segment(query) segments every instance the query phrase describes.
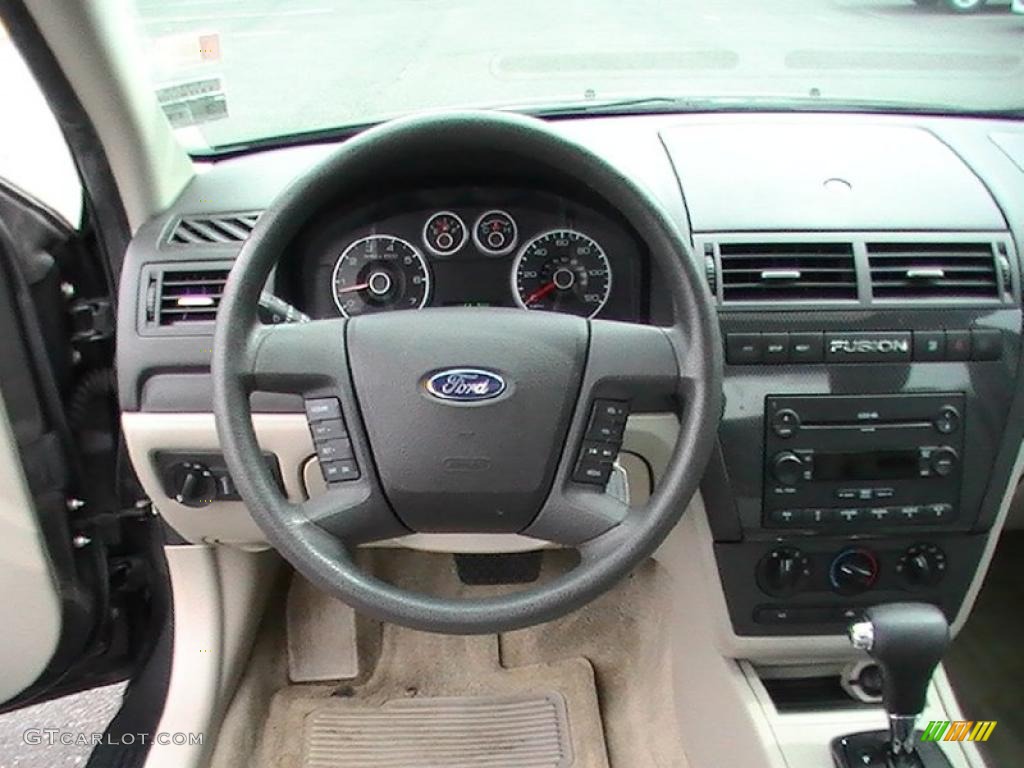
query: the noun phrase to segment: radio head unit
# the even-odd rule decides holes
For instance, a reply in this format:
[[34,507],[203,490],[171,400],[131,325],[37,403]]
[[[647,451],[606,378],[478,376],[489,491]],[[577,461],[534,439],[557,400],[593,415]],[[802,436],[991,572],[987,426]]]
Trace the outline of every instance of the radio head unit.
[[805,528],[832,532],[951,523],[959,515],[965,416],[963,393],[944,394],[877,396],[767,396],[765,406],[765,452],[763,474],[763,525],[770,528]]

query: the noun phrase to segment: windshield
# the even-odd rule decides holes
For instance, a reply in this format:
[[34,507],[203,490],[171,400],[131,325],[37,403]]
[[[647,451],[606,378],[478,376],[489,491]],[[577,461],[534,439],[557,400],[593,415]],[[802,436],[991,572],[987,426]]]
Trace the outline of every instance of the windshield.
[[744,107],[964,111],[1007,111],[1024,109],[1024,15],[1014,14],[1008,4],[978,0],[783,0],[774,3],[709,0],[529,0],[500,3],[477,0],[207,0],[136,0],[136,20],[151,83],[164,111],[186,145],[197,150],[362,125],[423,109],[492,106],[548,114],[591,107],[628,110]]

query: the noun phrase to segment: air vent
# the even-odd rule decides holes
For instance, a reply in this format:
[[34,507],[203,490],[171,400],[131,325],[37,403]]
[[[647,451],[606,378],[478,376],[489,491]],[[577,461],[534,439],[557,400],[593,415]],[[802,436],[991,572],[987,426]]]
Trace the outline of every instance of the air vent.
[[881,299],[927,300],[932,299],[999,299],[1000,293],[994,250],[991,243],[981,242],[954,243],[898,242],[894,243],[868,243],[867,247],[874,298]]
[[259,218],[260,212],[244,212],[213,215],[182,217],[176,224],[167,241],[174,245],[196,245],[241,243],[247,239]]
[[723,300],[727,302],[752,301],[758,302],[779,301],[854,301],[858,299],[857,284],[852,245],[847,243],[724,243],[719,246]]
[[225,284],[230,270],[230,265],[170,265],[149,268],[144,285],[145,325],[151,328],[175,329],[196,324],[211,323],[215,320]]

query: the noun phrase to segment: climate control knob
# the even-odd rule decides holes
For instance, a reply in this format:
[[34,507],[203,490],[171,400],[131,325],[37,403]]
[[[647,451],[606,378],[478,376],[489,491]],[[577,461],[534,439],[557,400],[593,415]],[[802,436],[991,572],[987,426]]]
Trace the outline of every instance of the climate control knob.
[[943,577],[947,566],[945,553],[938,547],[932,544],[923,543],[910,546],[897,564],[896,569],[907,585],[912,588],[921,588],[936,585]]
[[800,480],[804,470],[804,462],[799,455],[791,451],[784,451],[775,455],[772,460],[771,467],[772,473],[776,480],[785,485],[796,485]]
[[830,581],[834,590],[843,595],[851,595],[866,591],[874,586],[879,576],[879,563],[874,553],[868,549],[860,548],[850,548],[837,555],[830,567]]
[[758,584],[765,593],[775,596],[786,596],[798,592],[805,584],[811,573],[810,561],[800,550],[790,547],[780,547],[766,554],[758,564],[757,573]]

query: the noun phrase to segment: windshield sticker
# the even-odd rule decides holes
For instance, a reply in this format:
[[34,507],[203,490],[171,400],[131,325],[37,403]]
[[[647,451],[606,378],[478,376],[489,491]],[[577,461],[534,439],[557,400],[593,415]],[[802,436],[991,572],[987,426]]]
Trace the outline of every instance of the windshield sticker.
[[228,118],[227,102],[221,78],[215,77],[161,88],[157,92],[157,98],[173,129],[181,128]]

